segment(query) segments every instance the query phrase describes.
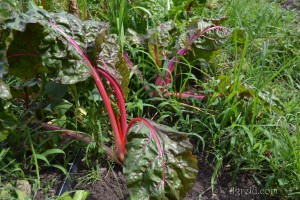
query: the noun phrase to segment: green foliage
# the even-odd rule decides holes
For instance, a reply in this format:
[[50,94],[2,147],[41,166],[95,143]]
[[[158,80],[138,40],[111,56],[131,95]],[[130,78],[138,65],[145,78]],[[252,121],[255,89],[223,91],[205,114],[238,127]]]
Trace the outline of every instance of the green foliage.
[[[57,26],[60,30],[70,34],[82,49],[89,51],[86,47],[93,46],[95,38],[105,24],[91,21],[82,22],[77,18],[70,14],[65,13],[57,14],[48,13],[43,10],[38,9],[36,10],[32,10],[25,14],[19,15],[15,18],[10,19],[10,24],[3,20],[2,29],[7,31],[14,30],[12,34],[14,39],[9,47],[7,53],[9,58],[10,73],[24,79],[29,79],[38,75],[38,74],[47,72],[49,77],[53,77],[55,81],[65,84],[71,84],[85,80],[90,76],[90,72],[86,62],[82,58],[80,52],[73,47],[69,45],[67,38],[62,37],[61,33],[53,28],[53,26]],[[27,55],[32,58],[28,60]],[[35,37],[31,37],[34,33]]]
[[97,66],[98,66],[107,72],[118,82],[121,87],[123,94],[126,98],[129,92],[128,83],[129,85],[129,68],[123,58],[118,44],[117,43],[117,39],[114,38],[117,38],[113,36],[111,37],[107,37],[109,36],[103,34],[99,34],[96,39],[96,60]]
[[5,84],[1,79],[0,81],[0,99],[8,99],[12,98],[10,91],[9,86],[6,85],[8,84]]
[[[19,200],[30,200],[30,187],[29,183],[25,180],[17,180],[17,182],[15,186],[9,183],[5,185],[1,186],[0,184],[0,198],[3,199],[9,199],[13,198]],[[27,189],[26,187],[27,185]]]
[[142,122],[137,123],[130,128],[127,137],[127,141],[126,148],[128,151],[125,157],[124,170],[124,174],[126,178],[131,199],[181,199],[185,197],[187,191],[192,187],[197,174],[197,158],[191,153],[192,149],[192,145],[189,143],[187,134],[178,132],[166,126],[157,124],[149,120],[146,121],[154,127],[155,132],[155,136],[149,126]]
[[5,101],[0,99],[0,142],[4,141],[8,136],[14,132],[15,132],[17,126],[16,125],[17,120],[13,113],[11,109],[11,104]]
[[0,78],[1,78],[7,73],[8,69],[8,64],[6,56],[7,49],[12,39],[12,34],[9,32],[5,32],[2,30],[0,30],[0,39],[1,37],[0,44]]
[[[255,179],[259,187],[267,189],[278,189],[279,195],[296,199],[299,195],[300,172],[299,135],[299,81],[300,77],[299,32],[296,13],[282,9],[275,1],[249,1],[245,0],[219,1],[172,0],[168,1],[78,1],[84,19],[89,18],[110,22],[81,21],[74,16],[66,13],[50,13],[40,9],[30,1],[11,0],[0,3],[0,167],[6,178],[27,178],[36,187],[38,182],[34,176],[30,177],[23,172],[30,170],[36,174],[45,167],[54,167],[65,173],[68,160],[64,155],[65,149],[82,147],[86,148],[86,159],[89,166],[93,166],[95,158],[103,158],[103,145],[111,142],[111,133],[102,99],[94,85],[88,78],[91,74],[87,61],[82,58],[81,49],[91,62],[110,74],[121,86],[124,96],[128,96],[126,104],[128,117],[143,116],[202,136],[206,145],[198,143],[198,149],[211,158],[215,169],[211,180],[212,188],[224,168],[231,170],[233,179],[239,171],[244,170]],[[165,151],[159,151],[149,128],[142,123],[135,123],[128,135],[127,153],[124,168],[132,199],[146,198],[148,192],[159,198],[181,199],[192,184],[196,170],[189,168],[176,168],[174,163],[179,162],[197,167],[186,134],[181,134],[152,122],[159,140]],[[50,134],[35,127],[28,129],[28,123],[36,120],[51,123],[66,128],[84,131],[95,140],[87,146],[74,142],[61,143],[62,139],[58,132]],[[170,70],[171,57],[175,73],[170,76],[170,87],[153,85],[157,76],[164,77]],[[54,11],[67,10],[66,1],[42,1],[44,8]],[[172,184],[159,187],[163,179],[162,158],[166,165],[165,170],[167,178]],[[179,186],[174,180],[184,173],[184,169],[190,169],[187,179],[181,178],[183,186]],[[188,161],[182,161],[173,154],[182,151]],[[113,85],[104,83],[110,95],[115,93]],[[185,91],[192,96],[183,100],[179,94]],[[116,96],[111,95],[114,109],[119,102]],[[163,96],[148,98],[153,91]],[[7,195],[7,189],[1,185],[1,194]],[[8,192],[16,198],[18,194],[13,189]],[[133,62],[121,56],[126,52]],[[192,94],[198,94],[204,98],[194,98]],[[178,55],[178,51],[184,48],[186,52]],[[98,167],[93,173],[99,178]],[[166,88],[170,94],[163,97]],[[231,29],[220,28],[222,24]],[[174,187],[182,191],[174,192]],[[65,198],[73,198],[68,193]],[[23,108],[27,101],[28,109]],[[135,180],[148,180],[141,183]],[[166,157],[159,157],[160,153]],[[195,41],[189,42],[194,37]]]
[[163,19],[170,9],[172,5],[173,4],[171,0],[165,1],[161,0],[155,1],[156,0],[143,1],[133,0],[132,2],[132,6],[135,7],[141,7],[148,10],[151,10],[152,13],[154,18],[159,20],[163,20]]
[[75,196],[71,197],[69,192],[66,192],[63,194],[58,198],[56,199],[59,200],[83,200],[87,199],[90,194],[90,192],[82,190],[76,190],[74,195]]
[[54,0],[42,0],[42,4],[40,5],[42,5],[44,9],[48,10],[50,12],[62,12],[66,11],[65,12],[69,10],[69,1],[71,0],[62,0],[58,1]]

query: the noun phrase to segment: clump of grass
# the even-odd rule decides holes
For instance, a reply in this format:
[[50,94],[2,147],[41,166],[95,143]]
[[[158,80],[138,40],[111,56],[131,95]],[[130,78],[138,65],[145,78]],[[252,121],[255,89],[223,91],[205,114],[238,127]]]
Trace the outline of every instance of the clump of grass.
[[300,33],[297,27],[296,12],[284,10],[280,4],[274,2],[238,0],[240,1],[225,1],[220,12],[212,10],[206,10],[206,15],[218,16],[225,13],[228,17],[226,25],[233,28],[233,36],[219,56],[211,65],[215,70],[209,72],[212,78],[210,82],[202,84],[206,90],[214,90],[218,84],[213,80],[218,80],[218,76],[222,74],[231,77],[234,86],[239,81],[251,91],[253,95],[251,98],[237,99],[233,94],[239,92],[239,86],[234,88],[226,99],[212,98],[206,102],[200,103],[207,111],[200,115],[201,125],[194,127],[205,139],[208,153],[215,156],[216,169],[218,168],[220,157],[224,165],[229,164],[235,172],[243,170],[252,175],[260,186],[268,189],[273,188],[278,189],[278,194],[294,198],[298,197],[300,189],[299,168],[299,98],[299,57],[299,39]]

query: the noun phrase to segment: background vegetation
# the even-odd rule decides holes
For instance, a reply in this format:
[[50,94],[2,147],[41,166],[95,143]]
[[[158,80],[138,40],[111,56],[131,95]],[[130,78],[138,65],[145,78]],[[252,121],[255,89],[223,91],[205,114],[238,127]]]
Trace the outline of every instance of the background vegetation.
[[[254,178],[259,187],[267,189],[278,189],[280,197],[295,199],[300,198],[300,98],[299,94],[300,84],[300,32],[296,10],[285,10],[280,1],[254,0],[211,1],[177,0],[170,1],[162,0],[155,1],[79,0],[74,12],[83,20],[90,19],[109,22],[111,26],[110,33],[114,33],[122,52],[127,53],[134,64],[130,74],[129,88],[126,101],[128,119],[138,116],[143,116],[186,132],[196,133],[204,142],[192,136],[197,146],[197,152],[205,152],[206,158],[213,164],[215,170],[212,181],[225,170],[231,169],[234,180],[238,172],[245,171]],[[85,150],[84,160],[91,170],[94,179],[98,177],[96,172],[101,162],[109,162],[104,153],[103,144],[111,144],[112,136],[102,101],[93,83],[90,80],[68,86],[47,80],[47,84],[43,84],[44,77],[24,82],[12,75],[3,77],[3,81],[10,86],[13,99],[0,99],[0,191],[7,191],[7,187],[16,186],[16,180],[27,180],[32,187],[32,197],[41,188],[45,190],[52,187],[53,182],[40,182],[40,173],[55,168],[67,174],[68,163],[72,162],[79,148]],[[172,77],[173,83],[166,88],[172,95],[165,97],[161,95],[149,97],[150,92],[161,91],[162,86],[155,85],[156,76],[163,74],[170,55],[174,54],[173,50],[176,39],[182,37],[190,22],[199,18],[208,19],[230,29],[231,34],[212,54],[202,50],[201,57],[196,57],[191,53],[181,57],[181,61],[175,67],[176,74]],[[171,20],[176,24],[177,31],[168,35],[168,44],[161,43],[163,50],[162,58],[157,63],[149,45],[135,43],[136,36],[147,36],[154,27]],[[27,125],[38,120],[58,125],[61,127],[84,132],[96,141],[86,144],[63,137],[58,132],[42,131],[36,127]],[[69,8],[54,1],[35,1],[36,4],[52,11],[64,11]],[[201,99],[191,97],[187,99],[178,98],[175,94],[184,92],[206,96]],[[144,81],[134,74],[136,67],[141,71]],[[25,98],[25,92],[30,94],[29,102]],[[146,91],[145,85],[151,89]]]

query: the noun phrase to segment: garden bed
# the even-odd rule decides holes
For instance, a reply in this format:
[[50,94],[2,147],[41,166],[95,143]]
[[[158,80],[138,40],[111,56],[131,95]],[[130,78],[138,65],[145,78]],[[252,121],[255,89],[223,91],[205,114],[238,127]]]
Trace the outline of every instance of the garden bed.
[[[88,199],[186,199],[256,199],[297,198],[300,194],[300,134],[298,125],[300,120],[299,83],[300,78],[299,63],[299,44],[298,14],[292,10],[299,10],[300,4],[293,0],[281,1],[249,1],[245,0],[227,1],[185,1],[162,8],[157,1],[116,1],[112,4],[90,2],[79,10],[76,5],[66,6],[63,10],[71,7],[78,11],[59,12],[43,5],[14,0],[0,3],[0,143],[0,199],[12,196],[19,199],[54,199],[62,194],[61,189],[66,180],[65,175],[70,175],[74,181],[69,183],[70,199],[75,192],[90,193]],[[86,159],[76,159],[74,149],[82,149]],[[77,161],[76,170],[67,172],[74,156]],[[203,153],[196,156],[191,152],[196,149],[202,149]],[[189,138],[197,139],[197,145],[190,143]],[[21,183],[28,188],[20,191]],[[93,20],[87,20],[89,11]],[[76,138],[66,140],[65,136]],[[234,176],[237,184],[232,184]]]
[[[194,187],[188,192],[184,200],[244,200],[252,199],[253,200],[276,200],[278,198],[262,194],[273,192],[275,196],[277,191],[260,190],[259,187],[247,172],[239,173],[236,178],[236,184],[232,185],[232,178],[230,170],[223,171],[222,175],[216,179],[214,193],[212,193],[211,186],[211,179],[213,172],[213,168],[210,162],[206,160],[204,155],[197,155],[199,170]],[[80,171],[76,174],[76,178],[72,185],[75,190],[85,190],[91,193],[87,200],[97,200],[101,199],[110,200],[130,200],[129,195],[124,175],[123,175],[121,167],[117,165],[112,167],[103,166],[100,170],[100,180],[90,180],[90,183],[84,184],[77,182],[80,181],[86,180],[90,170],[85,166],[80,165]],[[47,174],[43,174],[41,178],[47,180],[56,179],[57,180],[51,189],[47,190],[47,194],[43,194],[43,192],[39,192],[35,197],[36,200],[44,200],[46,195],[50,198],[54,198],[63,183],[64,177],[58,173],[53,173]]]

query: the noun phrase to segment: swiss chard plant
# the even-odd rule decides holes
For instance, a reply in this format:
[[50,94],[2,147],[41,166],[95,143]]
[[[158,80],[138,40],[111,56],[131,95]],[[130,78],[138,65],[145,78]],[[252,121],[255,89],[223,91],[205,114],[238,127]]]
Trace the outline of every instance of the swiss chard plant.
[[[95,21],[81,21],[73,15],[66,13],[51,13],[36,7],[23,13],[7,3],[0,3],[0,10],[0,43],[1,47],[0,56],[0,73],[1,79],[0,86],[2,99],[8,99],[12,97],[7,84],[3,81],[7,75],[12,75],[26,81],[43,75],[47,80],[67,84],[72,84],[84,81],[92,77],[105,105],[114,136],[115,150],[105,147],[108,154],[117,162],[123,165],[130,194],[132,199],[182,199],[193,184],[197,173],[197,159],[192,153],[192,146],[188,138],[188,134],[176,131],[171,128],[143,118],[135,118],[127,124],[125,101],[124,97],[128,91],[129,72],[130,64],[127,57],[121,53],[113,35],[109,35],[109,24]],[[87,138],[84,134],[63,129],[62,133],[89,142],[92,138]],[[53,130],[61,129],[60,127],[43,122],[42,128]],[[9,133],[3,132],[9,125],[1,118],[1,136]],[[4,112],[5,118],[9,117],[9,112]],[[116,109],[111,105],[117,104]]]
[[[167,89],[171,88],[176,81],[175,67],[180,67],[185,68],[181,61],[184,56],[191,62],[195,68],[203,68],[200,63],[210,62],[215,58],[220,48],[224,43],[231,32],[228,28],[218,25],[222,20],[226,19],[226,17],[218,19],[206,19],[198,18],[190,20],[185,26],[185,31],[183,32],[178,30],[176,23],[172,21],[168,21],[159,25],[156,28],[147,30],[147,34],[141,35],[130,29],[128,39],[131,45],[137,45],[144,49],[144,51],[148,53],[153,61],[155,66],[160,70],[156,77],[155,86],[160,87],[160,92],[154,91],[155,92],[150,91],[149,94],[151,97],[161,95],[165,97],[172,96],[183,98],[191,97],[201,99],[206,98],[208,95],[198,94],[191,94],[183,91],[178,93],[172,93]],[[145,80],[140,72],[136,69],[135,73],[139,75],[140,82]],[[150,87],[147,83],[144,88],[149,91]],[[173,38],[180,38],[174,42]],[[170,44],[173,44],[172,48],[170,50]]]

